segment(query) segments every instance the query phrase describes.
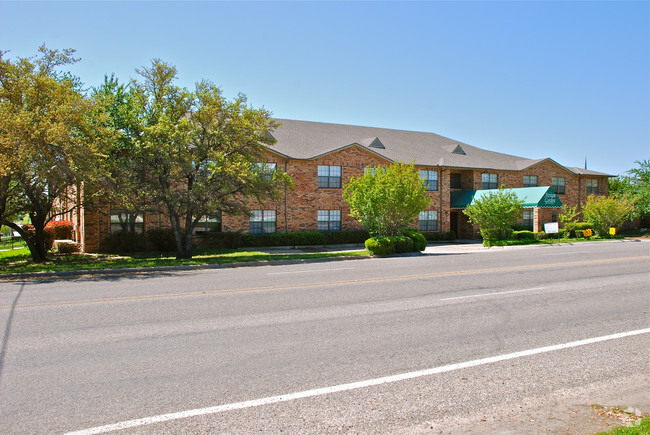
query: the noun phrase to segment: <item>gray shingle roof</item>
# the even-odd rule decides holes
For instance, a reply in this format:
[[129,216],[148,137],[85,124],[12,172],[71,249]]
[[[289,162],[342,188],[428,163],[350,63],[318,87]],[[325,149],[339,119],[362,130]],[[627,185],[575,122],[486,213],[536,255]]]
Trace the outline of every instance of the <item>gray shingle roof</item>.
[[[293,159],[311,159],[355,144],[383,157],[390,161],[411,162],[424,166],[443,166],[448,167],[520,171],[546,159],[530,159],[486,150],[432,133],[305,121],[278,119],[282,126],[271,133],[278,141],[271,149]],[[588,171],[594,175],[607,175],[592,171]],[[575,168],[566,168],[576,173]],[[459,152],[458,146],[464,153]],[[384,148],[376,146],[382,144]]]

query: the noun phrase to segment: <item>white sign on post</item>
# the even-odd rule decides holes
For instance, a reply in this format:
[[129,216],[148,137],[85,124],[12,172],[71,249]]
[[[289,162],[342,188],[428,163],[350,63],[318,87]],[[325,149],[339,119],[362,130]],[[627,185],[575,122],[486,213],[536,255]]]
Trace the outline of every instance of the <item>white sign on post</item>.
[[544,225],[544,229],[547,234],[550,234],[559,233],[559,224],[556,222],[552,222],[550,223],[545,223]]

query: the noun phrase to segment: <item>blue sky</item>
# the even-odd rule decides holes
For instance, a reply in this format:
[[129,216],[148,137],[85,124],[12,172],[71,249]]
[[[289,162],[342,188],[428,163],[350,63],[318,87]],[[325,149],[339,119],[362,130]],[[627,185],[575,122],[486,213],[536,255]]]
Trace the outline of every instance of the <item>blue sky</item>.
[[75,48],[82,61],[73,70],[89,87],[101,84],[105,73],[114,73],[123,82],[136,75],[134,70],[156,57],[178,66],[180,85],[189,87],[205,78],[222,87],[228,97],[244,92],[252,105],[269,109],[275,117],[433,132],[489,150],[533,158],[549,157],[566,166],[583,167],[586,156],[589,169],[617,175],[635,166],[634,161],[650,159],[650,2],[560,2],[468,2],[14,2],[0,1],[0,50],[11,50],[9,57],[34,55],[42,42],[50,48]]

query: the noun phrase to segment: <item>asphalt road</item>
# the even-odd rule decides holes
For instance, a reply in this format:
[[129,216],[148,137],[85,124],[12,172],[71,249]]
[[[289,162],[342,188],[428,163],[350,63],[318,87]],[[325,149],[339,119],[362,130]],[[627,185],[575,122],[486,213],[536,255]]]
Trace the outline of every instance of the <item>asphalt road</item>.
[[[428,248],[425,255],[271,266],[7,282],[0,282],[0,325],[3,339],[0,357],[0,425],[3,433],[61,433],[191,410],[204,415],[173,414],[168,421],[144,420],[133,423],[128,433],[249,433],[261,431],[272,433],[390,433],[455,432],[479,423],[516,421],[516,409],[563,394],[615,394],[620,389],[647,385],[650,305],[650,242],[604,242],[554,246],[489,249],[467,246]],[[378,379],[388,381],[377,385],[360,384],[337,391],[320,389]],[[575,342],[632,331],[636,334],[597,342]],[[282,396],[280,403],[262,404],[254,400]],[[245,401],[241,409],[213,408]],[[316,389],[319,395],[284,396]],[[539,349],[574,342],[571,348]],[[388,377],[407,373],[414,377],[401,380]],[[502,361],[478,361],[506,355]],[[443,367],[439,374],[421,371]],[[510,355],[531,350],[539,353]],[[473,368],[461,364],[474,361]]]

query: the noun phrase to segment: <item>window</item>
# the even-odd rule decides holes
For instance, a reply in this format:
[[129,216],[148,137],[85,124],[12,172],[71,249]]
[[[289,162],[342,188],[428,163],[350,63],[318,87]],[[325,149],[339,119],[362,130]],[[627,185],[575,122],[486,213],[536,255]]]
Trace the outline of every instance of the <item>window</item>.
[[341,188],[341,166],[328,166],[318,165],[318,188]]
[[435,170],[420,170],[419,173],[420,178],[425,181],[426,186],[428,191],[438,191],[438,172]]
[[493,174],[483,173],[482,176],[482,189],[497,189],[498,187],[498,178],[497,174]]
[[276,171],[277,165],[276,163],[256,163],[257,169],[257,170],[261,175],[264,180],[269,181],[272,179],[273,175]]
[[426,211],[420,212],[419,217],[419,231],[438,231],[438,212],[430,210],[431,211]]
[[128,233],[136,233],[140,234],[143,233],[144,225],[143,213],[135,211],[123,210],[110,210],[110,230],[112,234],[123,232]]
[[461,174],[459,173],[451,173],[450,176],[450,188],[455,189],[460,189],[461,187]]
[[251,234],[271,233],[276,233],[276,210],[252,210],[250,220],[250,230],[249,230]]
[[339,231],[341,228],[341,214],[340,210],[318,210],[318,214],[317,218],[318,222],[318,231]]
[[523,187],[537,187],[538,185],[538,177],[534,175],[524,175],[523,178]]
[[592,195],[590,194],[597,195],[598,193],[598,180],[596,179],[586,179],[586,185],[587,195]]
[[563,177],[552,177],[552,187],[556,194],[565,194],[565,178]]
[[195,233],[212,232],[217,232],[221,231],[221,213],[219,212],[218,214],[210,216],[202,216],[198,222],[196,226],[194,231]]
[[529,231],[533,231],[534,219],[534,210],[530,209],[532,210],[523,210],[523,225],[527,227]]

